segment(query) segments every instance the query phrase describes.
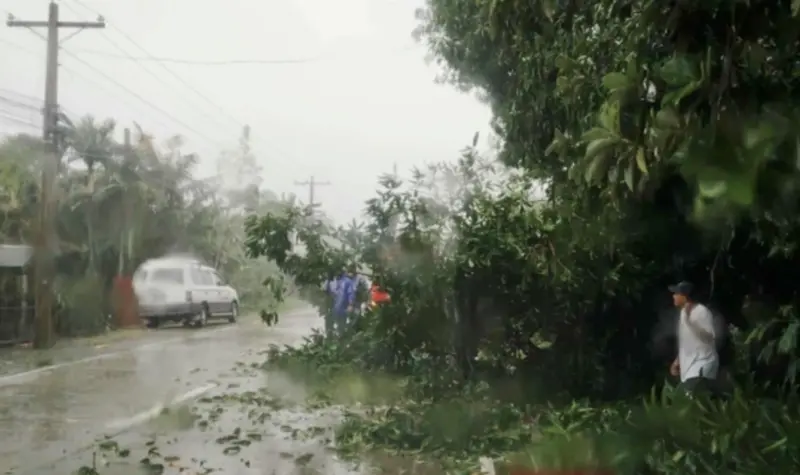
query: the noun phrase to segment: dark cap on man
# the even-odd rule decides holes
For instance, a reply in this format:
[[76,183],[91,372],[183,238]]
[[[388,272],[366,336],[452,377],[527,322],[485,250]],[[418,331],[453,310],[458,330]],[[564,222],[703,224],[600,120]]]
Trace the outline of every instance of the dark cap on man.
[[674,285],[669,286],[668,288],[671,293],[676,294],[682,295],[690,299],[693,296],[694,288],[693,284],[687,281],[682,281]]

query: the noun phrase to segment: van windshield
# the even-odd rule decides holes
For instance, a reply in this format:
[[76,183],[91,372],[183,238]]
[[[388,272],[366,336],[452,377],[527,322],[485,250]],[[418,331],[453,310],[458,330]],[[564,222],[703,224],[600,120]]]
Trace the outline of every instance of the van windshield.
[[151,275],[149,281],[153,282],[157,282],[179,284],[184,284],[184,274],[183,269],[177,268],[159,268],[151,271]]

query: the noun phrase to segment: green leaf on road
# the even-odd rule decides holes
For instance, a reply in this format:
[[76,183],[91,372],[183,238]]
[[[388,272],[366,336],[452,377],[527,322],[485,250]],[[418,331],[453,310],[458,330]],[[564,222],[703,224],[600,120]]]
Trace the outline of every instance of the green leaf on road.
[[312,453],[306,453],[296,458],[295,461],[296,464],[302,466],[306,465],[311,461],[314,456]]
[[227,447],[223,450],[223,454],[228,455],[233,455],[238,454],[241,450],[241,446],[236,445],[232,445],[232,446]]

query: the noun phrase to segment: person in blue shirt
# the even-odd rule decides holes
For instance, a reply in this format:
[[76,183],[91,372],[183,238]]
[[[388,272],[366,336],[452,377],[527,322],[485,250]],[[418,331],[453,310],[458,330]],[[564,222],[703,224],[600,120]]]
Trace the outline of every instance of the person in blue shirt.
[[332,305],[329,313],[326,317],[326,332],[329,336],[336,332],[342,334],[347,324],[349,314],[353,312],[355,303],[358,280],[357,279],[355,265],[346,270],[343,270],[341,274],[338,278],[330,280],[326,283],[325,289],[332,299]]
[[335,297],[335,293],[338,286],[338,281],[345,272],[343,268],[338,275],[332,272],[328,277],[324,284],[323,289],[328,298],[328,302],[323,315],[325,323],[325,329],[326,335],[332,335],[334,330],[333,325],[333,306]]

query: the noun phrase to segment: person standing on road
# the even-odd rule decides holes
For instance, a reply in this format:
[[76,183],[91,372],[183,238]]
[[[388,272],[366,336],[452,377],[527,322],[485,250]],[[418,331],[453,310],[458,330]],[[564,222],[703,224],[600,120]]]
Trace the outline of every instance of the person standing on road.
[[673,295],[673,303],[679,310],[677,334],[678,338],[678,355],[671,365],[670,374],[680,378],[681,386],[687,391],[692,392],[701,387],[713,387],[719,371],[719,358],[716,342],[716,332],[713,313],[704,305],[694,301],[694,287],[691,283],[684,281],[668,288]]
[[[341,276],[335,281],[335,288],[332,289],[333,304],[330,314],[330,321],[328,335],[332,335],[335,332],[341,335],[344,331],[347,324],[348,316],[353,312],[358,284],[355,266],[352,266],[347,272],[343,272]],[[328,326],[326,321],[326,328]]]
[[324,291],[328,297],[328,304],[324,315],[326,335],[332,335],[334,330],[334,321],[333,316],[336,293],[340,279],[347,273],[343,267],[338,276],[333,273],[330,274],[328,279],[324,285]]

